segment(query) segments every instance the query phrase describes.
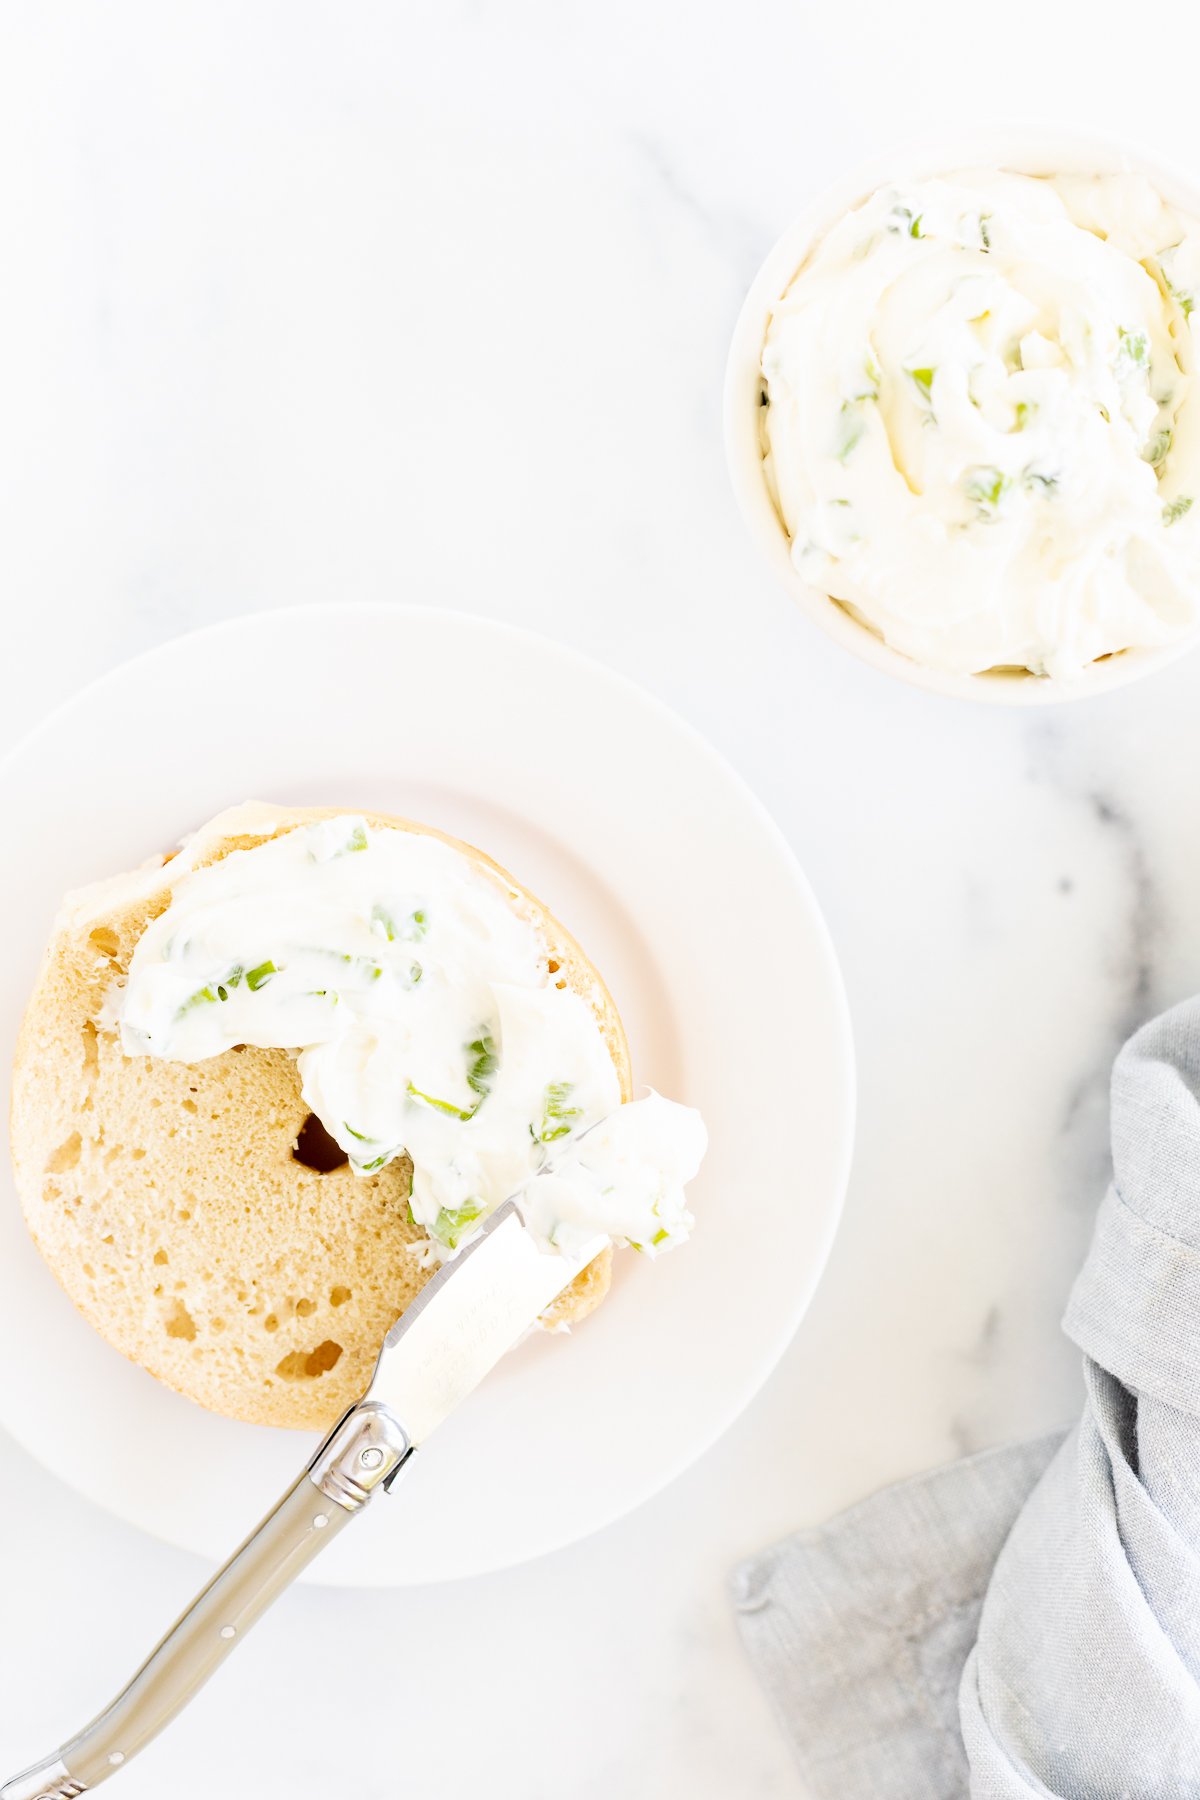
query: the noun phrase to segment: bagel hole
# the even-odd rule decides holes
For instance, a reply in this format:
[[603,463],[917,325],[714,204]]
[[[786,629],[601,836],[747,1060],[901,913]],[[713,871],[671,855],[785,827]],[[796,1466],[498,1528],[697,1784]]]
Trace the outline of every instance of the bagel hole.
[[89,932],[89,942],[101,955],[111,960],[117,957],[120,947],[120,941],[115,931],[107,927],[98,927]]
[[348,1165],[349,1159],[346,1153],[327,1132],[315,1114],[309,1113],[301,1127],[292,1150],[292,1158],[303,1166],[319,1174],[329,1173]]
[[92,1020],[84,1021],[81,1031],[83,1066],[84,1076],[91,1080],[97,1072],[99,1060],[97,1026]]
[[335,1285],[331,1290],[329,1298],[331,1306],[338,1307],[347,1303],[352,1298],[352,1290],[348,1287],[341,1285]]
[[307,1298],[302,1298],[296,1302],[295,1310],[298,1317],[303,1318],[310,1317],[317,1309],[317,1304],[314,1300]]

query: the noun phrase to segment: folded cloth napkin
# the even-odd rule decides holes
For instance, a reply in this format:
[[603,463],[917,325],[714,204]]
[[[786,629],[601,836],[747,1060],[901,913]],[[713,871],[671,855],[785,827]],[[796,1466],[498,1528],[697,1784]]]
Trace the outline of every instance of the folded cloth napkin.
[[992,1451],[876,1495],[819,1530],[801,1533],[741,1566],[733,1584],[743,1638],[795,1748],[815,1800],[1027,1800],[1200,1800],[1200,1005],[1197,998],[1141,1029],[1116,1060],[1112,1101],[1113,1183],[1102,1204],[1089,1254],[1071,1296],[1063,1328],[1084,1353],[1087,1401],[1081,1421],[1068,1436]]

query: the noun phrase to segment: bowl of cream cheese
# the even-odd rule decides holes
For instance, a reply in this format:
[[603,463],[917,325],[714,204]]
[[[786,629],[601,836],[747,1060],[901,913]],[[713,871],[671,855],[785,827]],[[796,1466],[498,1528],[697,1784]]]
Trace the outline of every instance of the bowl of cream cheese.
[[1200,186],[1131,150],[1053,133],[1032,133],[989,135],[897,153],[826,192],[778,240],[753,283],[736,326],[726,376],[724,433],[734,490],[749,530],[808,615],[862,659],[915,685],[981,701],[1026,704],[1071,699],[1117,687],[1178,657],[1200,636],[1200,393],[1194,332],[1200,332]]

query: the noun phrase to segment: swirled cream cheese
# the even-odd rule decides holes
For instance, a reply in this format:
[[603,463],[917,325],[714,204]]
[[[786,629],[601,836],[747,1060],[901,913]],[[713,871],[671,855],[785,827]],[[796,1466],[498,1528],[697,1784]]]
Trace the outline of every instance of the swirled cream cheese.
[[137,943],[115,1010],[124,1051],[195,1064],[240,1044],[295,1050],[305,1101],[362,1176],[373,1174],[406,1151],[413,1164],[411,1211],[440,1255],[454,1252],[507,1197],[525,1189],[527,1221],[545,1244],[571,1254],[600,1233],[653,1254],[686,1240],[692,1223],[683,1192],[705,1152],[705,1132],[697,1112],[654,1095],[624,1105],[607,1043],[586,1000],[551,977],[546,945],[535,925],[514,910],[500,886],[457,849],[425,834],[370,828],[360,817],[344,816],[301,827],[180,877],[168,906]]
[[1200,403],[1195,383],[1195,296],[1200,293],[1200,223],[1169,208],[1145,177],[1042,177],[971,171],[878,191],[821,240],[773,310],[762,356],[762,438],[767,478],[804,580],[842,603],[896,649],[926,665],[964,673],[1012,666],[1069,680],[1098,658],[1129,647],[1164,644],[1192,631],[1200,618]]

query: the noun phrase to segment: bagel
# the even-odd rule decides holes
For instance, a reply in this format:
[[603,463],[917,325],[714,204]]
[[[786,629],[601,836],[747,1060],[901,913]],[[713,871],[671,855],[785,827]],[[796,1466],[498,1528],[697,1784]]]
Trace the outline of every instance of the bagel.
[[[345,810],[247,804],[224,812],[190,838],[179,853],[65,897],[19,1033],[10,1129],[19,1195],[33,1241],[73,1303],[106,1341],[167,1385],[207,1408],[242,1421],[305,1429],[323,1429],[363,1392],[385,1333],[436,1267],[412,1250],[427,1240],[406,1206],[412,1166],[403,1154],[374,1175],[355,1174],[308,1112],[293,1052],[242,1045],[194,1065],[124,1052],[110,1004],[143,932],[168,906],[180,876]],[[624,1101],[632,1097],[628,1045],[613,999],[582,950],[539,901],[478,849],[407,819],[364,813],[368,826],[433,836],[468,858],[538,932],[552,980],[573,989],[590,1007],[611,1057]],[[601,1304],[610,1282],[611,1249],[606,1249],[568,1287],[540,1321],[551,1330],[575,1323]]]

